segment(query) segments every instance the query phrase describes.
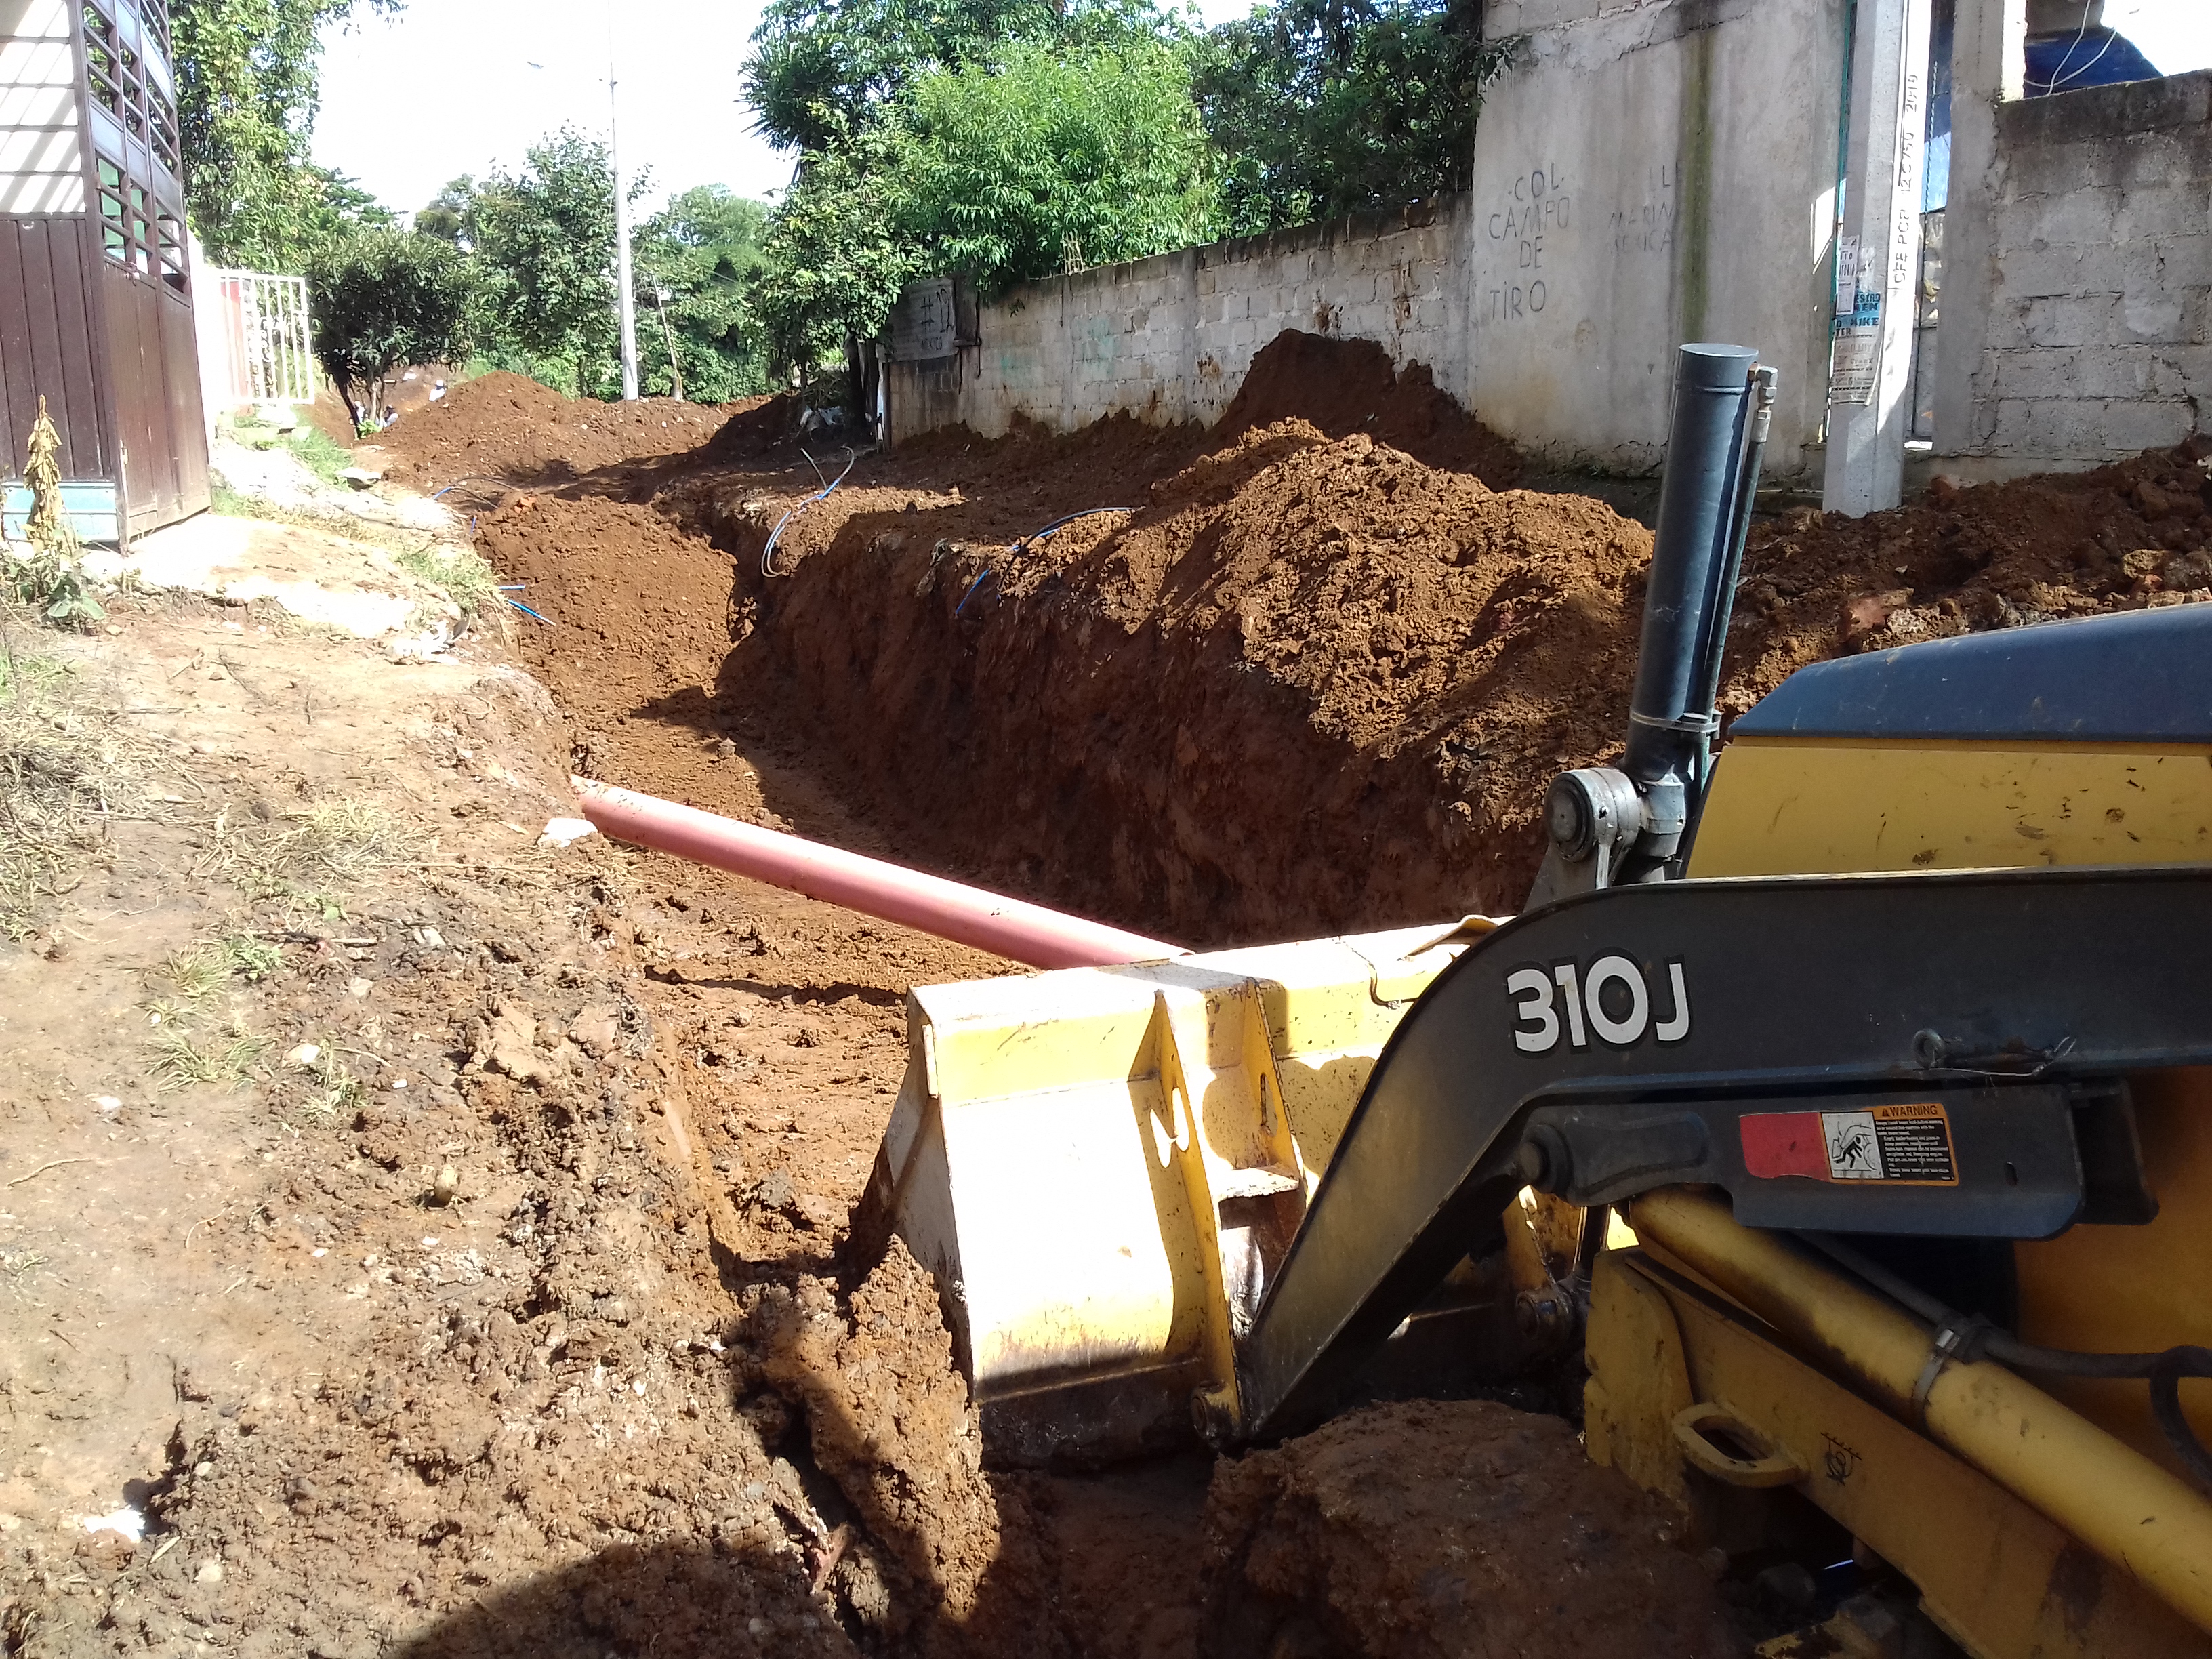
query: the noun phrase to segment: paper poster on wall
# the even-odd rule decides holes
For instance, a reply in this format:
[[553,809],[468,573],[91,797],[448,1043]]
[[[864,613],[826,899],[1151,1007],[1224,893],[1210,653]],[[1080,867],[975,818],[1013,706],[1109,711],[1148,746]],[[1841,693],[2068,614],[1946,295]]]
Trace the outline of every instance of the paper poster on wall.
[[1856,295],[1856,304],[1849,317],[1838,317],[1832,325],[1831,379],[1829,402],[1831,406],[1863,406],[1873,404],[1880,358],[1881,295],[1863,290]]
[[1833,295],[1833,314],[1838,318],[1850,318],[1856,307],[1861,243],[1859,237],[1844,236],[1838,240],[1835,266]]

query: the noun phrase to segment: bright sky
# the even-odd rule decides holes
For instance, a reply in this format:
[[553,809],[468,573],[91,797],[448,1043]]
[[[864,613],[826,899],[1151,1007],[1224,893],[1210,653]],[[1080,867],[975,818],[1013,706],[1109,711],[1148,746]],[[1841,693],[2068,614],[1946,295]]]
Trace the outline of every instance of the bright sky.
[[[750,131],[750,112],[738,102],[738,72],[761,9],[758,0],[411,0],[396,20],[366,19],[327,34],[316,155],[404,213],[421,208],[454,175],[520,164],[525,146],[567,121],[604,133],[609,111],[605,83],[614,15],[623,20],[619,59],[622,155],[626,169],[650,168],[655,204],[692,185],[721,182],[743,195],[768,199],[788,183],[791,165]],[[2106,16],[2166,74],[2212,66],[2212,4],[2206,0],[2108,0]],[[1250,0],[1200,0],[1206,21],[1215,24],[1249,11]]]
[[[526,146],[567,120],[599,134],[606,131],[610,16],[622,19],[618,60],[622,161],[626,170],[650,167],[654,203],[696,184],[722,183],[743,195],[768,199],[788,183],[792,164],[750,131],[750,112],[738,102],[740,68],[762,9],[760,0],[411,0],[389,21],[369,16],[325,33],[322,106],[313,146],[318,161],[352,177],[389,206],[408,213],[422,207],[453,176],[521,164]],[[1250,0],[1201,0],[1204,15],[1216,23],[1249,11]]]
[[2104,13],[2106,25],[2129,38],[2162,74],[2173,75],[2212,67],[2212,8],[2203,0],[2107,0]]

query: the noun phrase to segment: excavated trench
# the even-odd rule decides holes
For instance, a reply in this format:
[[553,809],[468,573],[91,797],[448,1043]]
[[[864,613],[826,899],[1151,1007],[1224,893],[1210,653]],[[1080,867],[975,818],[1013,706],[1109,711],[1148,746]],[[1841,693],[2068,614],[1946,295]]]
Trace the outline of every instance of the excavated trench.
[[[1375,348],[1288,336],[1263,355],[1237,409],[1211,434],[1109,422],[1072,437],[944,435],[860,464],[825,500],[775,401],[738,413],[702,446],[640,442],[584,471],[532,436],[547,422],[510,388],[463,389],[417,424],[419,481],[487,471],[520,487],[480,489],[482,548],[551,623],[524,626],[522,653],[565,711],[576,769],[1206,946],[1513,909],[1534,870],[1537,805],[1552,775],[1610,753],[1627,703],[1649,534],[1593,500],[1516,489],[1514,457],[1414,373],[1396,377]],[[883,1261],[850,1260],[841,1222],[758,1185],[727,1194],[738,1215],[804,1214],[802,1259],[736,1233],[716,1258],[720,1289],[737,1299],[750,1383],[787,1415],[763,1431],[853,1540],[820,1580],[844,1638],[875,1653],[1582,1654],[1587,1652],[1739,1653],[1764,1613],[1679,1550],[1674,1518],[1583,1456],[1564,1422],[1483,1401],[1378,1407],[1217,1469],[1196,1459],[1079,1478],[985,1471],[929,1280],[896,1247]],[[1967,629],[2212,592],[2203,468],[2184,450],[2078,477],[1954,492],[1856,525],[1802,512],[1761,523],[1753,542],[1723,701],[1735,713],[1807,660]],[[792,1174],[872,1154],[881,1109],[842,1098],[787,1096]],[[823,997],[878,982],[867,930],[819,929]],[[680,909],[707,891],[757,906],[757,890],[656,859],[643,866]],[[487,431],[493,395],[514,398],[516,442]],[[687,994],[708,1001],[753,980],[692,978]],[[717,1594],[663,1575],[641,1596]]]

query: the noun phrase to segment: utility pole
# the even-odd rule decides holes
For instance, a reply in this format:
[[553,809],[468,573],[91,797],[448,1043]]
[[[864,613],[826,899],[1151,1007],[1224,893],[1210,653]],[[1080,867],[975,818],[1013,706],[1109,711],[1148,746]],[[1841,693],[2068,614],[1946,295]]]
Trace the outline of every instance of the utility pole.
[[618,131],[618,100],[611,3],[608,9],[609,31],[610,155],[612,167],[617,238],[617,277],[623,401],[636,401],[640,396],[634,295],[629,205],[620,161]]
[[1853,55],[1846,173],[1826,453],[1824,507],[1857,517],[1899,504],[1905,448],[1911,425],[1915,332],[1920,273],[1923,155],[1928,94],[1930,0],[1858,0]]

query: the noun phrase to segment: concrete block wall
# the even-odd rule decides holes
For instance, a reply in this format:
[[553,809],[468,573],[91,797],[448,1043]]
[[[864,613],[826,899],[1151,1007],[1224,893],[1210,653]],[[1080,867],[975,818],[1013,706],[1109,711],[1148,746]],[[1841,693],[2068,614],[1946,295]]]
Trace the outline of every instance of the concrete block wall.
[[1943,326],[1971,329],[1969,396],[1936,433],[1940,462],[1975,477],[2051,466],[2087,467],[2179,441],[2201,428],[2212,399],[2212,71],[1998,104],[1994,154],[1984,180],[1990,245],[1980,260],[1946,270]]
[[1720,340],[1756,348],[1781,377],[1766,471],[1778,481],[1816,479],[1826,398],[1838,131],[1844,70],[1846,0],[1486,0],[1485,35],[1525,37],[1518,58],[1485,97],[1474,155],[1470,403],[1490,425],[1553,466],[1632,473],[1656,468],[1664,456],[1675,349],[1683,341]]
[[893,441],[959,421],[984,436],[999,436],[1023,421],[1064,432],[1118,412],[1155,423],[1214,422],[1228,408],[1257,351],[1286,328],[1377,341],[1400,366],[1425,363],[1443,389],[1467,398],[1468,201],[1451,196],[1390,216],[1358,216],[1255,238],[1232,240],[1027,284],[979,307],[974,343],[935,363],[892,363],[887,372]]

